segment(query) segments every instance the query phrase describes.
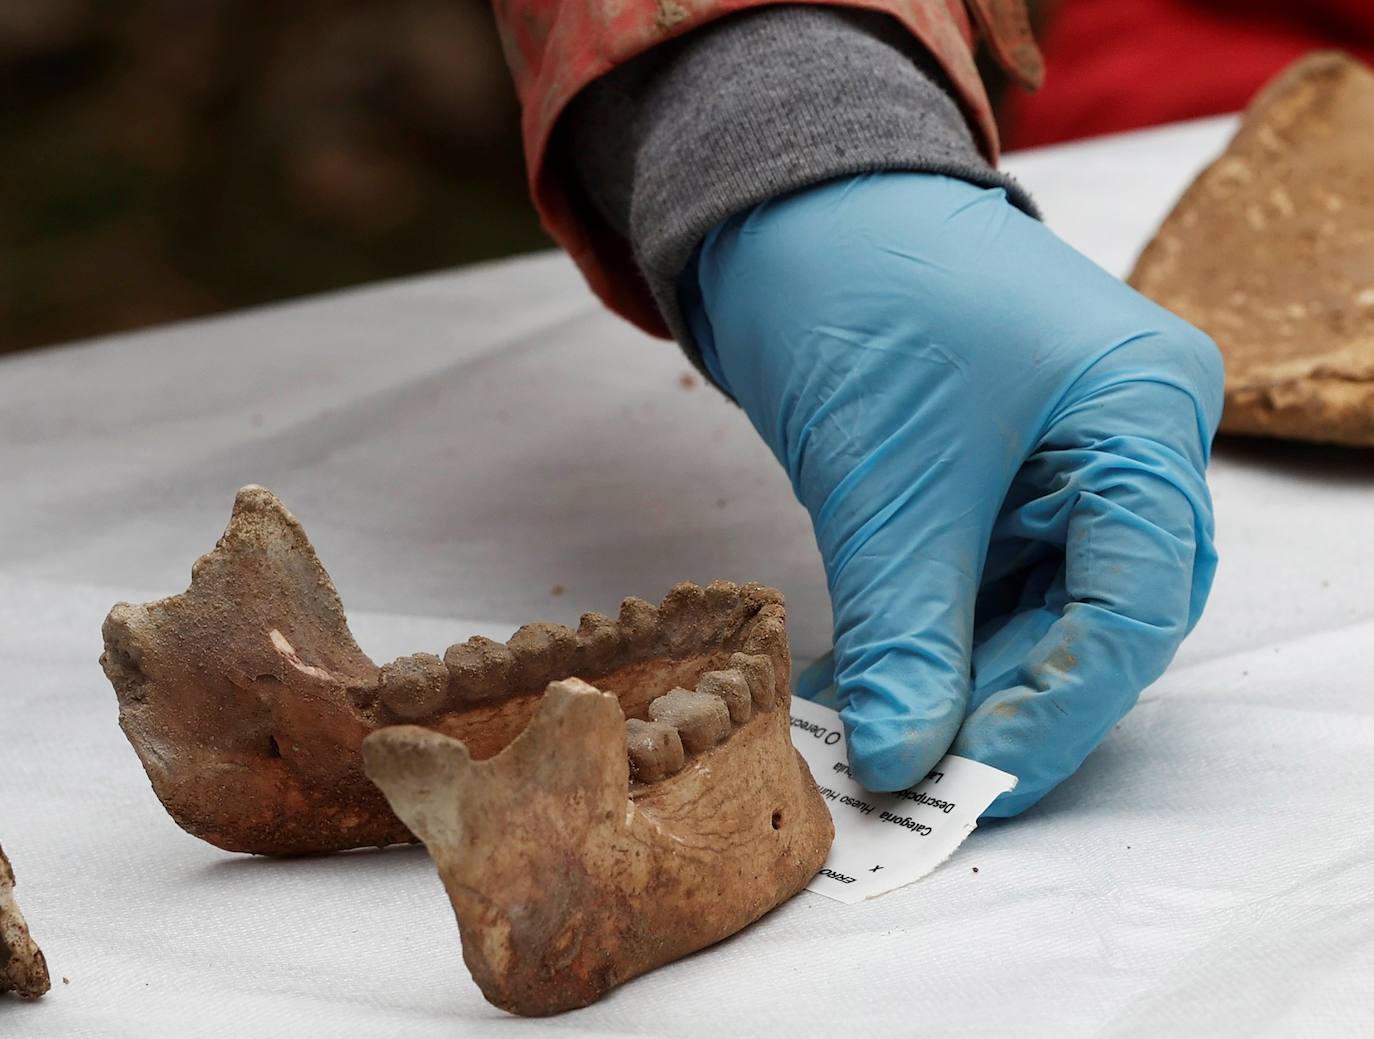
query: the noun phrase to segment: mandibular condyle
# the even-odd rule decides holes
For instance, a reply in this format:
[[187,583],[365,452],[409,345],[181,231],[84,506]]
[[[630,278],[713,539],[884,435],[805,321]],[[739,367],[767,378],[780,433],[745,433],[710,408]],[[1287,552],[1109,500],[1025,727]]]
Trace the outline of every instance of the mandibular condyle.
[[103,665],[120,698],[120,721],[165,807],[185,830],[230,851],[285,855],[424,840],[454,906],[468,968],[488,1000],[517,1014],[548,1014],[584,1005],[625,980],[729,936],[801,890],[824,861],[834,834],[828,811],[789,736],[789,660],[782,597],[761,585],[677,585],[659,605],[627,598],[617,619],[587,613],[578,627],[526,624],[506,644],[476,637],[437,656],[420,652],[379,668],[354,643],[335,589],[296,519],[264,488],[240,490],[228,527],[215,548],[195,564],[187,592],[154,603],[114,606],[105,623]]

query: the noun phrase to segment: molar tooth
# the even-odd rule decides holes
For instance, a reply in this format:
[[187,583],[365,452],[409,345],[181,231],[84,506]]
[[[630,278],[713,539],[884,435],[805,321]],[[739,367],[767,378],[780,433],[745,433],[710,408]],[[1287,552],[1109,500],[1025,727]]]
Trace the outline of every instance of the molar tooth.
[[738,642],[742,630],[746,630],[753,621],[766,597],[777,595],[772,590],[756,583],[744,586],[724,581],[716,581],[706,588],[707,609],[711,630],[702,632],[702,637],[708,641],[726,640],[734,644]]
[[632,653],[647,651],[657,646],[660,634],[659,613],[658,607],[647,601],[636,597],[627,597],[622,603],[619,614],[618,623],[626,648]]
[[698,609],[706,599],[706,590],[699,585],[688,581],[677,581],[664,597],[664,610],[670,610],[685,606],[689,609]]
[[761,709],[771,708],[775,701],[775,675],[773,661],[767,656],[742,653],[733,653],[729,661],[730,667],[743,673],[749,685],[755,706]]
[[660,623],[666,638],[666,649],[671,656],[689,652],[702,642],[702,629],[706,616],[706,593],[700,586],[689,582],[676,584],[664,599],[660,608]]
[[603,674],[612,667],[621,646],[620,630],[614,620],[599,613],[589,612],[582,616],[576,633],[577,643],[576,657],[579,673],[583,678]]
[[749,582],[740,587],[741,598],[753,603],[765,606],[770,605],[776,605],[780,606],[784,604],[784,598],[781,592],[773,588],[758,582]]
[[686,750],[694,753],[709,749],[727,738],[731,730],[729,713],[725,702],[716,696],[695,691],[677,688],[650,702],[648,710],[651,721],[667,723],[676,729]]
[[390,712],[402,719],[415,720],[435,714],[444,704],[447,698],[449,683],[449,673],[443,661],[437,656],[427,653],[416,653],[396,660],[382,667],[380,673],[379,695],[382,702]]
[[572,657],[577,642],[575,633],[564,625],[536,622],[520,627],[507,643],[516,661],[518,683],[524,689],[542,688],[550,682],[569,677],[575,666]]
[[628,719],[625,724],[628,759],[632,778],[643,783],[654,783],[681,770],[684,764],[684,749],[678,730],[671,725],[662,722]]
[[515,659],[507,645],[481,636],[474,636],[465,643],[453,645],[445,652],[444,663],[449,673],[449,693],[455,700],[473,702],[501,698],[514,692]]
[[725,703],[732,723],[741,724],[748,722],[752,714],[752,696],[749,684],[743,673],[736,670],[719,670],[704,673],[698,683],[697,691],[718,697]]
[[665,614],[675,614],[694,612],[699,611],[706,601],[706,594],[704,589],[691,582],[681,582],[673,586],[663,600],[661,608]]
[[708,607],[714,612],[720,610],[727,610],[737,605],[741,596],[741,591],[739,586],[733,582],[721,580],[716,580],[707,585],[704,591]]

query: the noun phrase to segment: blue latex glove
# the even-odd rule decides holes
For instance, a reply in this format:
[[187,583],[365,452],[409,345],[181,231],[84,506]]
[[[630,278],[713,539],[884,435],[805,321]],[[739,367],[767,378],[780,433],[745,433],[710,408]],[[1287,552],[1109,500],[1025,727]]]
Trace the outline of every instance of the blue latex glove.
[[[1221,409],[1223,372],[1217,349],[1205,335],[1109,275],[1008,202],[1004,193],[936,175],[882,172],[829,183],[765,203],[712,229],[679,283],[687,319],[713,376],[736,398],[789,474],[797,497],[810,513],[828,577],[834,617],[833,679],[855,777],[871,791],[901,790],[920,780],[947,750],[1018,775],[1019,787],[993,804],[988,815],[1016,815],[1070,775],[1164,669],[1203,608],[1215,570],[1212,511],[1204,474]],[[802,683],[804,694],[830,682],[829,668]]]

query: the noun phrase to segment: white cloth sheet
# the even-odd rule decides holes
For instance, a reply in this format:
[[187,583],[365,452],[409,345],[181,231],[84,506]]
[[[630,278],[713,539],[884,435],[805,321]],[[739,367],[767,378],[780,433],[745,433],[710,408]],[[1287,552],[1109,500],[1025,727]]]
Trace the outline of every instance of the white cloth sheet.
[[[1019,821],[983,827],[932,877],[880,899],[850,907],[805,893],[732,940],[631,983],[586,1010],[543,1021],[519,1022],[488,1006],[464,970],[449,906],[422,848],[283,861],[227,855],[181,832],[161,808],[116,724],[116,699],[96,664],[102,616],[115,600],[156,598],[185,588],[191,562],[215,542],[239,484],[268,484],[303,521],[338,585],[362,645],[379,660],[540,619],[574,622],[583,609],[613,610],[625,594],[657,598],[678,579],[759,579],[787,592],[796,659],[804,663],[827,648],[828,603],[808,524],[782,474],[739,412],[695,381],[672,346],[650,342],[600,309],[564,257],[544,255],[0,360],[0,837],[18,871],[20,900],[55,972],[55,991],[35,1006],[0,999],[0,1037],[631,1035],[1026,1035],[1081,1036],[1374,1034],[1374,454],[1259,444],[1221,445],[1212,472],[1223,563],[1208,614],[1171,669],[1077,775]],[[1059,232],[1108,267],[1122,273],[1193,172],[1221,147],[1231,123],[1215,120],[1010,157]]]

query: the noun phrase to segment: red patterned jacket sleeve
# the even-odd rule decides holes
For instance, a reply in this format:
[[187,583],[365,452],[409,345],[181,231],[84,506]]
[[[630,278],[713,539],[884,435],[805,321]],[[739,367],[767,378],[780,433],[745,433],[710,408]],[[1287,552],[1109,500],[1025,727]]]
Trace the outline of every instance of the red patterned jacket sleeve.
[[[532,199],[548,232],[571,254],[591,286],[609,307],[652,334],[667,335],[667,330],[631,256],[628,244],[578,201],[569,187],[570,174],[557,162],[550,145],[558,119],[572,98],[591,81],[651,48],[717,18],[776,0],[493,0],[503,45],[522,105],[522,132]],[[998,142],[992,112],[971,54],[975,30],[983,34],[998,61],[1027,86],[1039,85],[1040,58],[1030,33],[1024,0],[844,0],[845,5],[881,11],[900,20],[940,62],[989,160],[996,161]]]

